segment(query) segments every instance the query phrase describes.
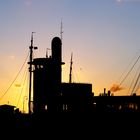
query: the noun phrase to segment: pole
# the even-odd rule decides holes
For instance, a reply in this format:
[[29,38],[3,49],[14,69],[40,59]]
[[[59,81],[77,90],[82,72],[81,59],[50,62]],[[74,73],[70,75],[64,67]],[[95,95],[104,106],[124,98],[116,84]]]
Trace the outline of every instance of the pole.
[[72,83],[72,68],[73,60],[72,62],[73,57],[73,53],[71,53],[71,57],[70,66],[70,70],[69,79],[69,83]]
[[33,52],[33,33],[35,32],[32,32],[31,39],[31,46],[29,46],[30,51],[30,55],[29,66],[29,75],[30,73],[29,80],[29,99],[28,106],[29,114],[31,114],[31,99],[32,85],[32,66]]
[[23,99],[23,113],[25,113],[24,109],[25,103],[26,99],[27,101],[27,96],[24,96]]

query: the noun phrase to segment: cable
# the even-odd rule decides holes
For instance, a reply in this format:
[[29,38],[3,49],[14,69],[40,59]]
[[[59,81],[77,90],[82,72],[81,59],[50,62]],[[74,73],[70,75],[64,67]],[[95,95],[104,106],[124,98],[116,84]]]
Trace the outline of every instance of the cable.
[[19,98],[16,106],[20,105],[19,104],[19,100],[20,101],[23,90],[25,83],[25,82],[27,78],[27,70],[26,73],[24,80],[23,85]]
[[135,93],[137,93],[139,89],[140,85],[140,79],[136,90]]
[[140,58],[140,54],[139,56],[133,65],[124,78],[120,83],[119,85],[121,86],[122,84],[126,79],[130,73],[133,69]]
[[136,71],[135,75],[131,83],[129,88],[128,93],[132,94],[132,92],[130,92],[132,87],[135,86],[133,84],[135,81],[139,73],[140,65]]
[[129,93],[131,94],[131,91],[130,93],[132,86],[133,88],[133,84],[136,78],[137,74],[137,71],[130,85],[128,92]]
[[137,78],[133,88],[131,93],[132,95],[138,82],[140,77],[140,72]]
[[[121,75],[116,81],[116,83],[120,83],[118,82],[121,81],[120,84],[117,85],[121,86],[128,76],[133,69],[133,68],[136,64],[139,59],[140,55],[135,62],[135,63],[131,69],[130,70],[125,77],[124,79],[123,76],[127,71],[128,69],[131,65],[135,58],[136,57],[133,57],[129,64],[125,69],[123,73]],[[135,56],[139,55],[140,51],[139,49],[135,54],[134,56]],[[123,79],[121,82],[122,77]]]
[[[23,83],[23,85],[20,95],[21,96],[27,75],[27,66],[25,67],[25,70],[23,74],[22,79],[24,81]],[[17,106],[18,106],[19,102],[20,99],[18,99]],[[22,83],[21,84],[22,85]],[[19,98],[20,98],[20,97]]]
[[23,68],[28,58],[29,54],[29,52],[24,62],[16,76],[10,85],[0,98],[1,99],[4,97],[12,86],[13,84],[16,80]]
[[[135,88],[136,90],[132,92],[132,95],[135,91],[136,94],[138,90],[140,85],[140,81],[139,78],[138,78],[137,77],[136,84]],[[140,70],[140,66],[139,66],[137,71],[139,72],[139,73],[140,75],[139,68]],[[139,74],[138,76],[139,77]],[[137,88],[136,87],[137,85]]]

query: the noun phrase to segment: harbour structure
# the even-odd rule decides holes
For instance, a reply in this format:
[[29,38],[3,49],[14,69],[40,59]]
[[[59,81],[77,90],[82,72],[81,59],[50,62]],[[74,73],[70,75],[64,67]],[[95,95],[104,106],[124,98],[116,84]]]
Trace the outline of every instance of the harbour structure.
[[92,84],[88,83],[76,83],[72,82],[72,63],[73,65],[72,58],[73,55],[71,55],[69,82],[67,83],[63,83],[62,80],[62,65],[66,64],[62,61],[62,39],[58,37],[54,37],[52,40],[51,45],[51,51],[52,53],[49,57],[47,52],[46,57],[42,58],[37,58],[33,59],[32,63],[33,69],[33,113],[37,113],[38,114],[46,112],[140,112],[140,96],[136,96],[136,94],[130,95],[132,96],[113,96],[110,90],[106,93],[106,88],[104,88],[104,93],[99,96],[94,96],[94,94],[92,91]]
[[[53,37],[51,44],[51,52],[50,57],[46,51],[46,56],[42,58],[33,58],[33,50],[38,48],[33,45],[33,33],[32,31],[31,40],[31,45],[29,46],[30,52],[29,63],[28,61],[30,77],[29,82],[29,97],[24,96],[23,105],[23,115],[25,110],[24,106],[25,98],[29,102],[28,106],[29,114],[38,114],[46,112],[102,112],[136,112],[140,112],[140,96],[138,96],[134,90],[138,82],[140,76],[137,78],[130,96],[115,96],[109,91],[106,92],[106,88],[104,88],[104,92],[95,97],[92,91],[92,84],[88,83],[74,83],[72,80],[72,76],[73,54],[71,54],[70,69],[69,78],[69,82],[62,82],[62,67],[65,63],[62,60],[62,36],[61,34],[61,38],[57,37]],[[128,72],[125,77],[120,83],[122,83],[126,78],[132,70],[140,58],[140,55],[136,61]],[[4,97],[11,86],[14,82],[16,77],[10,86],[3,95],[2,97]],[[9,110],[9,105],[3,109]],[[31,92],[33,88],[33,95],[31,95]],[[33,99],[30,98],[33,97]],[[47,50],[48,52],[48,47]],[[18,101],[19,103],[19,98]]]
[[[62,65],[66,64],[62,61],[62,43],[60,38],[55,36],[52,40],[51,45],[51,52],[52,52],[51,56],[47,56],[44,58],[37,58],[33,59],[32,64],[34,68],[33,73],[33,111],[34,113],[53,112],[83,112],[88,111],[91,109],[92,89],[92,84],[82,83],[71,83],[71,78],[69,83],[62,83]],[[70,77],[71,77],[71,71],[70,73]]]

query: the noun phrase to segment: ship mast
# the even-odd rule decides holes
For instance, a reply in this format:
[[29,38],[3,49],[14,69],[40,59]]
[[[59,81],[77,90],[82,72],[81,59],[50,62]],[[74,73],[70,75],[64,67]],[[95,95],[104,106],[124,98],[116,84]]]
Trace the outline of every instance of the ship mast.
[[60,30],[60,34],[61,42],[63,39],[63,32],[64,34],[63,29],[63,23],[61,18],[61,25]]
[[29,99],[28,106],[29,114],[31,114],[31,99],[32,85],[32,69],[33,55],[33,49],[37,49],[37,47],[33,47],[33,34],[36,32],[32,32],[31,37],[31,45],[29,46],[30,52],[29,64],[28,62],[29,66],[29,75],[30,73],[29,78]]
[[73,53],[71,53],[71,57],[70,66],[70,70],[69,79],[69,83],[72,83],[72,70],[73,60],[72,62],[73,57]]

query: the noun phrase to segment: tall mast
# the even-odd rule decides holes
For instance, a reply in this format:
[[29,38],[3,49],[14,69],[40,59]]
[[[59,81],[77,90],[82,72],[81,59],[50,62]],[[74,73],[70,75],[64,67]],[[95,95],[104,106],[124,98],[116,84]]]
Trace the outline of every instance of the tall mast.
[[31,114],[31,99],[32,85],[32,68],[33,54],[33,48],[34,50],[33,43],[33,34],[36,32],[32,32],[31,37],[31,45],[29,46],[30,52],[29,66],[29,75],[30,73],[29,80],[29,99],[28,106],[29,114]]
[[61,25],[60,30],[60,34],[61,42],[63,39],[63,32],[64,34],[63,30],[63,26],[62,19],[61,20]]
[[73,57],[73,53],[71,53],[71,57],[70,66],[70,70],[69,79],[69,83],[72,83],[72,68],[73,60],[72,62]]

